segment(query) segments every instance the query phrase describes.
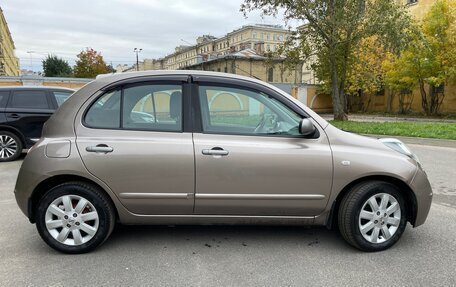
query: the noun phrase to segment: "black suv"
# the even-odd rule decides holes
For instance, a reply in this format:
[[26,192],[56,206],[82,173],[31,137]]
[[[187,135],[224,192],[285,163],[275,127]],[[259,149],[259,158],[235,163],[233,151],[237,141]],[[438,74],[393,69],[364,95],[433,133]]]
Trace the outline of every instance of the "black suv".
[[29,149],[41,136],[43,125],[55,111],[74,91],[70,89],[54,87],[21,87],[0,87],[0,162],[16,160],[19,157],[23,149]]

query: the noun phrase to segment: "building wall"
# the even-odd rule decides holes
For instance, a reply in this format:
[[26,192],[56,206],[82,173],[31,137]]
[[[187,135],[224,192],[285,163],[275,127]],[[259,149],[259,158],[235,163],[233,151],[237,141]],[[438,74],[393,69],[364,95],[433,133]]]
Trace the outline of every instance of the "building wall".
[[82,87],[94,79],[65,78],[40,77],[19,76],[9,77],[0,77],[0,86],[51,86],[69,88],[74,89],[78,89]]
[[[301,72],[299,68],[292,70],[288,69],[284,66],[283,61],[276,61],[272,64],[267,64],[264,60],[242,59],[221,59],[212,61],[200,63],[200,64],[188,67],[190,69],[210,71],[223,72],[256,78],[266,82],[275,83],[291,83],[296,84],[300,83]],[[270,73],[272,67],[272,80]]]
[[15,48],[14,43],[9,30],[8,25],[4,16],[1,7],[0,9],[0,76],[19,76],[20,72],[19,61],[14,52]]

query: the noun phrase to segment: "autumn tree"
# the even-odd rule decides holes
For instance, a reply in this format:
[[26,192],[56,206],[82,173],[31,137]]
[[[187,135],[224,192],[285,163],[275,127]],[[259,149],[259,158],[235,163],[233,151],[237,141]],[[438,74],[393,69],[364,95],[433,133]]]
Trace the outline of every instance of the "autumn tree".
[[418,87],[421,98],[422,110],[426,115],[438,114],[440,107],[444,97],[444,92],[440,87],[456,79],[456,0],[438,0],[431,8],[422,21],[421,32],[415,35],[412,44],[397,57],[393,57],[384,63],[386,71],[386,80],[389,86],[397,90],[412,90]]
[[376,36],[377,41],[388,48],[392,43],[401,41],[410,19],[404,8],[392,0],[312,0],[308,1],[292,0],[245,0],[241,7],[241,11],[245,13],[259,9],[265,15],[277,15],[279,10],[283,10],[285,20],[297,19],[305,23],[290,38],[292,49],[299,50],[299,55],[305,59],[313,55],[316,59],[312,66],[321,82],[330,90],[333,102],[334,118],[340,120],[347,120],[346,86],[349,67],[354,56],[354,51],[364,38]]
[[98,52],[91,48],[85,48],[87,49],[82,51],[77,55],[78,61],[77,59],[76,64],[74,67],[74,76],[80,78],[94,78],[98,75],[108,73],[109,70],[107,65],[103,59],[102,55]]
[[68,62],[54,55],[48,55],[45,60],[42,61],[44,75],[47,77],[67,77],[72,75],[72,70]]

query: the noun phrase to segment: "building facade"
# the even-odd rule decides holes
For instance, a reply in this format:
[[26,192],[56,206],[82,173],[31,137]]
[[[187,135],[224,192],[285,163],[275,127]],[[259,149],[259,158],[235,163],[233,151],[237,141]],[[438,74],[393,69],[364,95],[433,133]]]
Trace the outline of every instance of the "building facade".
[[14,49],[15,51],[15,46],[9,30],[8,25],[3,13],[3,11],[0,7],[0,76],[19,76],[20,74],[19,59],[15,56]]
[[279,25],[270,25],[256,24],[254,25],[247,25],[233,31],[219,38],[209,35],[205,35],[201,36],[196,39],[196,44],[187,46],[182,45],[175,48],[175,51],[161,59],[151,60],[145,59],[143,64],[138,65],[140,70],[157,69],[167,69],[171,70],[186,69],[212,60],[219,59],[237,52],[248,49],[255,51],[258,55],[262,55],[268,52],[275,52],[291,33]]

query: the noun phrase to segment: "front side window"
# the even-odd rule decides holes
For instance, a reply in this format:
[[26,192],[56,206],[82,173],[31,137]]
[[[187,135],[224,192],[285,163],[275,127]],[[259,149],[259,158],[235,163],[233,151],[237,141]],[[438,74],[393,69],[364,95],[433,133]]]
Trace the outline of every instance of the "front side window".
[[99,98],[88,110],[85,117],[85,122],[89,127],[98,128],[118,128],[134,130],[169,131],[182,131],[182,89],[181,85],[164,85],[148,84],[128,87],[107,93]]
[[199,93],[203,124],[203,131],[211,133],[237,134],[254,135],[271,135],[300,136],[299,127],[301,116],[279,101],[261,92],[234,88],[210,86],[200,86],[200,91]]
[[45,91],[18,91],[13,93],[13,96],[9,107],[15,108],[38,109],[49,109],[49,102],[48,104],[47,96]]

